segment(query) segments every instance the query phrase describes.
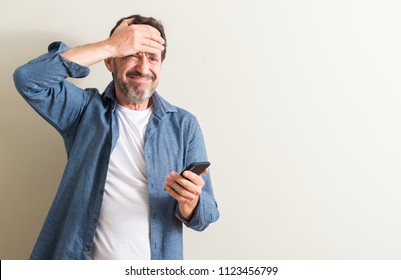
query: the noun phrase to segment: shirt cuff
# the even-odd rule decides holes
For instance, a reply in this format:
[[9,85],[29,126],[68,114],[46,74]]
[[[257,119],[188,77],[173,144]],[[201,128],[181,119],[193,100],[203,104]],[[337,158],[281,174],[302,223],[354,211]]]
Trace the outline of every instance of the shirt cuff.
[[179,209],[178,203],[176,207],[176,212],[175,214],[176,218],[183,222],[186,226],[191,228],[194,227],[198,226],[200,223],[200,212],[201,196],[199,199],[198,205],[196,207],[194,211],[193,215],[190,220],[186,220],[182,215]]
[[62,42],[57,41],[52,43],[48,46],[48,52],[54,54],[58,55],[66,68],[68,69],[71,78],[82,78],[88,76],[90,72],[90,70],[88,67],[80,65],[80,64],[70,61],[66,59],[62,56],[60,54],[65,51],[71,48]]

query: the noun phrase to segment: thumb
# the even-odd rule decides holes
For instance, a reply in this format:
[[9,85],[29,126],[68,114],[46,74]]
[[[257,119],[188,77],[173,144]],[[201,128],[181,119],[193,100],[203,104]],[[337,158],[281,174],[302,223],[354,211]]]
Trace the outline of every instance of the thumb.
[[121,32],[130,25],[133,24],[135,19],[133,18],[128,18],[130,19],[126,19],[121,22],[118,26],[113,33],[113,35],[117,34]]
[[134,23],[135,18],[130,18],[123,21],[126,22],[126,26],[127,26]]

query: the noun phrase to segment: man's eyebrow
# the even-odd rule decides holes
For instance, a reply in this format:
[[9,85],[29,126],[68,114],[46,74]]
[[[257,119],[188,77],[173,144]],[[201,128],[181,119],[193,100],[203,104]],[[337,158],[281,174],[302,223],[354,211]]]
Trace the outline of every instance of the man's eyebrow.
[[138,57],[141,53],[148,57],[161,58],[161,53],[160,55],[156,53],[146,52],[136,52],[138,53],[134,53],[130,55],[128,55],[122,58],[126,59],[132,57]]
[[138,52],[134,54],[131,55],[138,55],[142,53],[143,53],[148,56],[148,55],[157,56],[161,56],[161,54],[150,52]]
[[154,53],[146,53],[146,55],[148,58],[154,60],[152,59],[157,60],[161,60],[161,58],[162,56],[158,54]]

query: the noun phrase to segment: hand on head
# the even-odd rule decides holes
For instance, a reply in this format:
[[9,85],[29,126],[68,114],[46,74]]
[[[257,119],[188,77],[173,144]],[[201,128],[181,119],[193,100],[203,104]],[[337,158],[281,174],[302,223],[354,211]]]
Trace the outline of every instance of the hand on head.
[[163,51],[164,47],[163,45],[165,42],[160,33],[157,29],[149,25],[143,24],[132,24],[136,20],[133,18],[122,20],[120,25],[116,28],[114,32],[107,41],[110,45],[114,47],[114,53],[113,57],[122,57],[132,55],[140,52],[147,53],[159,53]]

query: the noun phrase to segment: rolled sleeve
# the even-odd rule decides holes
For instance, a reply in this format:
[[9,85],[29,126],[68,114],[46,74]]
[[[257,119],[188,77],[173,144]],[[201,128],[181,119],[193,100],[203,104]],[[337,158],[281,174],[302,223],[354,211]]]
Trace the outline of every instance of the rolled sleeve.
[[68,71],[69,72],[69,76],[73,78],[81,78],[85,77],[90,74],[90,69],[87,67],[68,60],[66,59],[62,56],[60,54],[68,50],[70,47],[65,44],[62,42],[54,42],[49,45],[48,50],[50,54],[54,53],[55,54],[60,55],[60,58]]
[[209,224],[214,222],[218,220],[219,216],[218,206],[214,199],[210,197],[207,193],[203,193],[200,197],[199,202],[191,219],[189,220],[184,219],[179,210],[179,208],[177,205],[176,212],[176,218],[183,222],[184,225],[194,230],[198,231],[202,231],[207,228]]

